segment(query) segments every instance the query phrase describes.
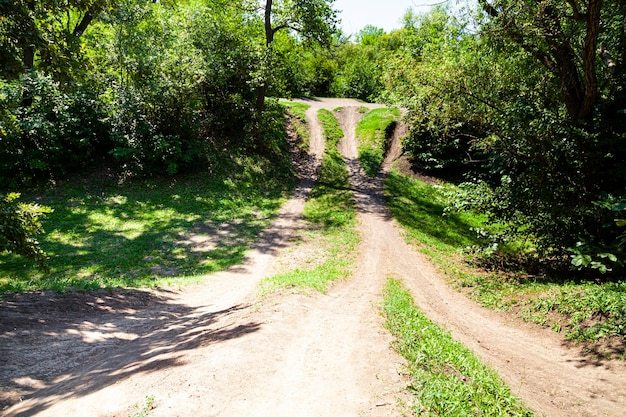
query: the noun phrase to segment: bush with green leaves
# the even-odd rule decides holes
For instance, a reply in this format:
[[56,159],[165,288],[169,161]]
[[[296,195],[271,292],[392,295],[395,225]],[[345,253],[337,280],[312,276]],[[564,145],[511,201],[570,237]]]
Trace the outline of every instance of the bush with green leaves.
[[[0,188],[19,185],[41,179],[56,178],[89,165],[94,159],[99,157],[102,149],[107,149],[108,135],[103,107],[95,95],[81,85],[63,85],[38,71],[32,71],[11,82],[0,81],[0,120],[2,127],[0,131]],[[25,90],[32,96],[32,104],[25,106],[22,101]]]
[[43,215],[53,211],[49,207],[18,202],[20,194],[16,193],[11,193],[4,195],[0,193],[0,253],[5,251],[23,256],[37,263],[40,268],[45,269],[47,256],[40,247],[38,242],[34,236],[43,233],[43,229],[40,220]]

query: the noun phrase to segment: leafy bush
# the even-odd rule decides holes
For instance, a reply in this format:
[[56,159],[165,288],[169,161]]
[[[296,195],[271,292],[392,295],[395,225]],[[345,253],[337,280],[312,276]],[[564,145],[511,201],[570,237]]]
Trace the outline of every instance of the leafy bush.
[[[80,86],[68,86],[64,89],[50,77],[39,72],[33,71],[10,83],[0,81],[0,123],[0,187],[5,188],[31,182],[38,179],[57,177],[89,165],[92,160],[101,155],[102,148],[107,148],[108,135],[102,107],[95,96]],[[32,104],[28,106],[23,105],[22,98],[26,94],[32,97]]]
[[37,263],[41,269],[45,269],[47,256],[39,246],[38,242],[34,236],[43,233],[43,229],[39,218],[46,213],[52,212],[51,208],[34,204],[19,203],[17,200],[21,195],[17,193],[10,193],[6,195],[0,195],[0,252],[6,251],[23,256]]

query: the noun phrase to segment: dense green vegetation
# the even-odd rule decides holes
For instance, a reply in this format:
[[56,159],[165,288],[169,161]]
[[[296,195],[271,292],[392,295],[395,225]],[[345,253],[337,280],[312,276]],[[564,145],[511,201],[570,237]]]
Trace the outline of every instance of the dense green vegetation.
[[308,224],[304,233],[304,241],[313,242],[321,251],[314,252],[313,268],[300,268],[268,278],[263,282],[264,292],[279,288],[311,288],[324,293],[331,281],[345,278],[349,275],[353,261],[353,252],[360,239],[356,229],[355,204],[352,193],[349,188],[349,178],[348,169],[337,148],[338,142],[343,135],[335,116],[327,110],[320,110],[318,116],[322,124],[326,145],[325,153],[320,166],[318,179],[304,208],[304,218]]
[[414,410],[417,415],[476,416],[529,416],[534,414],[512,396],[509,389],[495,373],[478,360],[470,350],[454,340],[450,334],[440,329],[416,308],[411,297],[398,280],[390,279],[385,289],[384,311],[387,319],[387,326],[396,339],[395,346],[400,353],[407,358],[412,382],[411,389],[417,400]]
[[529,273],[520,265],[518,269],[505,268],[500,251],[495,248],[488,250],[481,249],[482,257],[475,257],[475,250],[488,246],[488,234],[497,232],[500,225],[490,224],[486,216],[466,211],[449,211],[456,195],[455,186],[450,184],[429,185],[392,171],[386,181],[387,203],[394,217],[407,230],[407,237],[423,252],[429,256],[454,285],[485,306],[499,310],[513,311],[520,318],[552,329],[562,334],[569,340],[583,343],[588,351],[598,356],[624,357],[623,345],[626,341],[626,293],[623,282],[611,282],[576,280],[572,276],[563,278]]

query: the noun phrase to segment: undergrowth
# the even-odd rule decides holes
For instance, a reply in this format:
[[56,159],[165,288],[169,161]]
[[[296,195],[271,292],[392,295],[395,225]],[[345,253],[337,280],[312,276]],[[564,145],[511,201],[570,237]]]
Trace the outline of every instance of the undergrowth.
[[622,281],[616,282],[604,282],[597,280],[573,280],[566,277],[531,273],[523,269],[511,270],[483,269],[467,248],[481,246],[484,233],[476,233],[495,226],[487,224],[486,218],[467,211],[446,211],[449,204],[450,188],[455,186],[449,184],[429,185],[417,180],[413,180],[394,171],[388,177],[386,183],[386,195],[387,203],[394,217],[406,230],[408,239],[418,246],[446,275],[456,285],[484,306],[497,310],[509,310],[515,312],[522,320],[530,321],[560,333],[567,339],[580,344],[583,350],[602,356],[624,358],[624,348],[626,344],[626,283]]
[[415,415],[452,416],[530,416],[534,414],[516,398],[512,396],[509,389],[500,379],[494,371],[482,364],[469,349],[454,340],[449,333],[441,329],[416,308],[410,295],[402,286],[398,280],[390,279],[386,285],[384,297],[384,312],[387,319],[386,325],[395,338],[394,348],[407,359],[412,382],[410,389],[416,397]]

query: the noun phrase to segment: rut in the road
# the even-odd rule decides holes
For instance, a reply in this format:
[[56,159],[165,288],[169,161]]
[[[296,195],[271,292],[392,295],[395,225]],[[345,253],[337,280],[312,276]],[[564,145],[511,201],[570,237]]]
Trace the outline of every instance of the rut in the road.
[[[349,166],[362,239],[356,268],[351,279],[337,283],[327,295],[288,294],[259,299],[256,294],[257,285],[283,250],[290,247],[290,237],[299,229],[302,208],[314,179],[306,177],[295,195],[283,208],[272,226],[261,236],[244,265],[206,277],[206,282],[179,290],[170,288],[151,294],[144,306],[121,303],[120,310],[71,311],[65,316],[58,312],[36,311],[12,341],[15,361],[21,352],[46,359],[39,363],[21,362],[15,379],[29,395],[21,402],[3,411],[6,416],[134,416],[149,402],[148,416],[395,416],[404,414],[403,402],[411,402],[406,395],[402,359],[390,349],[391,336],[384,330],[379,308],[383,284],[389,276],[403,279],[421,309],[434,321],[445,327],[501,374],[513,391],[538,412],[551,416],[619,416],[626,410],[626,367],[620,362],[593,364],[563,346],[557,336],[508,323],[501,314],[482,309],[446,285],[429,262],[403,239],[402,233],[388,213],[383,200],[383,175],[372,179],[363,175],[357,160],[354,130],[362,103],[351,100],[318,99],[305,101],[312,106],[307,112],[311,125],[311,149],[317,162],[325,149],[316,115],[318,109],[343,107],[340,117],[345,136],[340,148]],[[72,315],[80,314],[80,323],[57,334],[37,333],[36,320],[72,319]],[[36,367],[48,370],[44,377],[32,378]]]

